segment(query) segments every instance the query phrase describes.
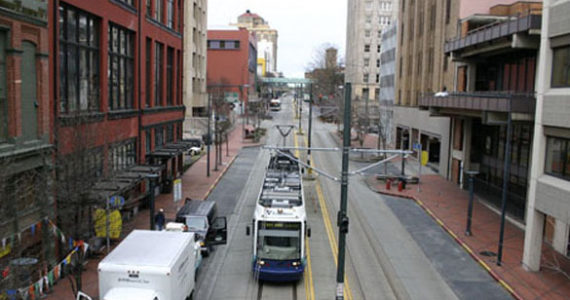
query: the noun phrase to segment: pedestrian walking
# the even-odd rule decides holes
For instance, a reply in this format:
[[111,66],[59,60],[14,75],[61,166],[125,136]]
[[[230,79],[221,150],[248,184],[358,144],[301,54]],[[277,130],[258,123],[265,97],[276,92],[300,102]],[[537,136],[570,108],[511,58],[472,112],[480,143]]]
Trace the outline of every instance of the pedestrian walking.
[[159,231],[163,230],[165,223],[165,219],[164,210],[161,208],[160,208],[158,213],[156,214],[154,218],[155,224],[155,229]]

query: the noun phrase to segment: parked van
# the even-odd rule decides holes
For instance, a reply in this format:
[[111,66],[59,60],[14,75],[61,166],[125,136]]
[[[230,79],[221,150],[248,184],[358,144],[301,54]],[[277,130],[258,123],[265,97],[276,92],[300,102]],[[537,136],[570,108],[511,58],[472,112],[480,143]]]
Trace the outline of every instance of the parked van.
[[217,217],[217,207],[215,202],[206,200],[192,200],[187,198],[184,206],[177,212],[175,222],[185,224],[188,231],[196,233],[200,242],[201,249],[203,256],[208,256],[214,245],[222,244],[226,244],[227,236],[227,224],[226,217]]

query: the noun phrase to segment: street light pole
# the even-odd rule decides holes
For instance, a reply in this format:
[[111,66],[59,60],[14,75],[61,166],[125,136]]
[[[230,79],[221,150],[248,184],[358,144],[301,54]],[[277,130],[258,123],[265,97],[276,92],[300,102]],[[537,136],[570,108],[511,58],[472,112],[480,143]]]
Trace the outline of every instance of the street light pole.
[[337,223],[339,229],[337,277],[336,296],[337,300],[344,300],[344,279],[345,257],[345,249],[346,235],[348,231],[349,219],[347,214],[348,186],[348,176],[349,158],[351,125],[351,83],[345,83],[345,90],[344,120],[343,137],[342,160],[341,191],[340,211],[338,212]]
[[207,140],[206,138],[207,146],[207,177],[210,177],[210,155],[211,135],[211,123],[210,125],[211,119],[211,94],[208,94],[208,111],[207,130]]
[[500,232],[497,259],[497,265],[501,266],[502,261],[503,243],[506,212],[507,199],[508,195],[508,185],[510,176],[511,154],[512,123],[512,119],[511,104],[512,99],[509,99],[508,105],[509,105],[507,121],[507,129],[505,151],[504,169],[503,178],[503,187],[502,196],[501,215]]
[[[307,154],[307,163],[310,167],[311,159],[311,143],[312,123],[312,112],[313,92],[312,83],[310,83],[310,94],[309,111],[308,130],[308,149],[309,147]],[[311,173],[311,169],[309,167],[309,174]]]

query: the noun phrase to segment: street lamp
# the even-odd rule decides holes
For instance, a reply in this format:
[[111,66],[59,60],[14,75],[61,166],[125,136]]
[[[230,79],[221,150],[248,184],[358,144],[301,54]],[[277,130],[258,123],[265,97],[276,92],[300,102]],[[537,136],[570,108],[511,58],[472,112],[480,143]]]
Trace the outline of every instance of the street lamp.
[[470,236],[472,235],[471,230],[472,211],[473,209],[474,187],[473,188],[474,182],[474,176],[478,175],[480,173],[477,171],[467,171],[465,172],[469,177],[469,201],[468,208],[467,223],[466,228],[465,235]]

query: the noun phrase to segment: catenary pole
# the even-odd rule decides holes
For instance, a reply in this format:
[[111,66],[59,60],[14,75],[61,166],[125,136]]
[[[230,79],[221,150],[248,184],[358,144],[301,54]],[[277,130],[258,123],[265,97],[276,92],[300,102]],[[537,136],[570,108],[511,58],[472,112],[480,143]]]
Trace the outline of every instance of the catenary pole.
[[349,221],[347,213],[348,181],[349,151],[350,147],[351,121],[351,83],[345,83],[345,94],[343,130],[342,168],[341,181],[341,192],[340,211],[338,212],[337,223],[339,229],[337,277],[336,298],[338,300],[344,300],[344,280],[345,258],[345,243],[348,230]]

